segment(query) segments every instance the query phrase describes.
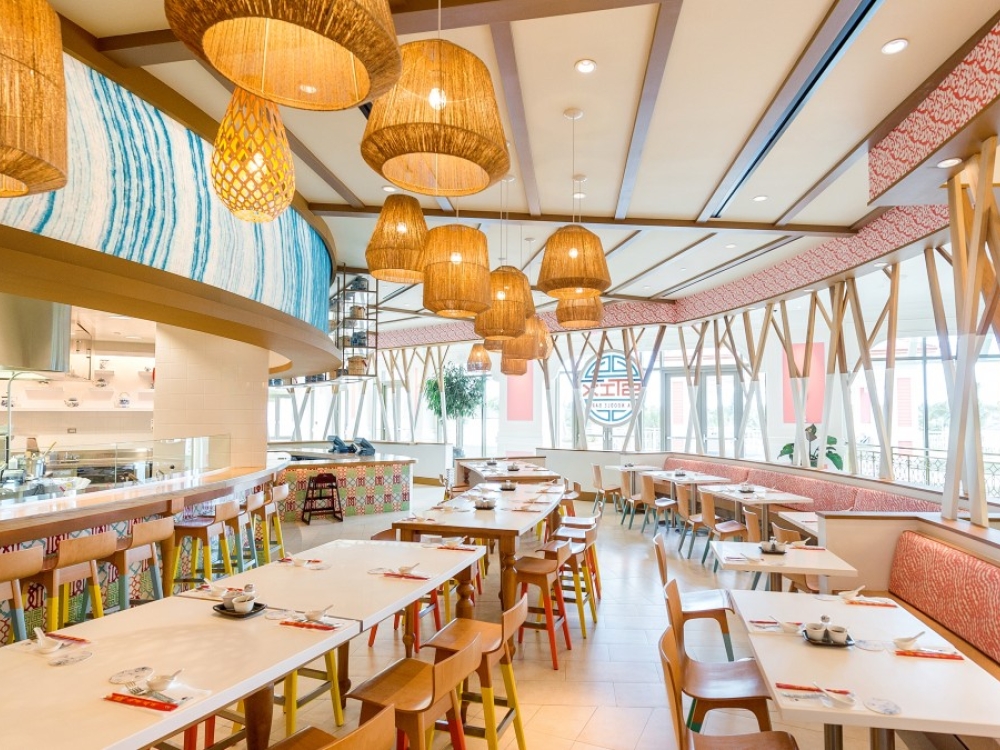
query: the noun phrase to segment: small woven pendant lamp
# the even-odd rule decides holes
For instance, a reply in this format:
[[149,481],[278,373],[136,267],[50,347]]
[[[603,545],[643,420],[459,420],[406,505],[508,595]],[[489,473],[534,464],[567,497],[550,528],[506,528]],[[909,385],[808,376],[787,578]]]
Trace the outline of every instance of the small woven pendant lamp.
[[365,254],[368,269],[374,277],[382,281],[404,284],[422,283],[424,279],[425,249],[427,228],[418,200],[410,195],[394,194],[386,198]]
[[60,189],[67,183],[67,109],[60,22],[57,15],[45,0],[4,0],[0,27],[0,105],[3,115],[0,119],[0,198],[15,197]]
[[240,88],[236,88],[215,140],[211,166],[212,183],[218,197],[237,218],[251,222],[268,222],[277,218],[291,203],[295,193],[295,178],[294,163],[284,127],[280,118],[277,105]]
[[482,374],[490,372],[492,368],[492,363],[489,353],[482,343],[477,343],[472,348],[466,364],[466,372],[477,374]]
[[503,264],[490,273],[490,293],[491,305],[489,309],[477,315],[475,319],[474,328],[476,335],[486,339],[509,340],[521,335],[525,332],[526,317],[524,304],[520,298],[522,286],[519,276],[523,275],[517,268]]
[[287,106],[310,110],[346,110],[383,95],[398,81],[401,69],[401,57],[388,0],[188,0],[165,0],[165,16],[178,39],[236,85],[269,100]]
[[526,321],[526,329],[524,334],[503,344],[503,354],[509,358],[530,360],[535,359],[546,359],[551,352],[551,338],[547,326],[537,314]]
[[509,357],[504,353],[501,358],[501,371],[504,375],[513,376],[521,376],[526,374],[528,365],[528,361],[524,359],[517,359]]
[[370,167],[392,183],[408,191],[435,196],[458,197],[480,192],[507,173],[510,161],[490,73],[485,63],[467,50],[443,39],[429,39],[402,45],[402,74],[398,83],[385,95],[374,102],[361,143],[361,154]]
[[472,318],[490,308],[490,275],[488,265],[487,237],[481,231],[464,225],[450,224],[431,229],[428,233],[425,249],[426,259],[423,293],[423,307],[446,318]]
[[603,304],[599,296],[580,299],[560,299],[556,308],[556,318],[561,327],[572,330],[594,328],[599,326],[603,318]]
[[502,352],[503,348],[504,340],[498,339],[488,339],[483,342],[483,348],[490,352]]

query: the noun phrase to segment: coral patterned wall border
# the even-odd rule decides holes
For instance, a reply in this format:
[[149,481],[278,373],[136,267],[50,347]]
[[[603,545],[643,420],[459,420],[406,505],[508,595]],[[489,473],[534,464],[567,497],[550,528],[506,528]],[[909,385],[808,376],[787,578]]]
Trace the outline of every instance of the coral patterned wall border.
[[1000,97],[1000,23],[984,37],[932,93],[927,96],[903,121],[869,151],[869,198],[873,199],[881,195],[933,153],[950,138],[961,130],[970,120]]

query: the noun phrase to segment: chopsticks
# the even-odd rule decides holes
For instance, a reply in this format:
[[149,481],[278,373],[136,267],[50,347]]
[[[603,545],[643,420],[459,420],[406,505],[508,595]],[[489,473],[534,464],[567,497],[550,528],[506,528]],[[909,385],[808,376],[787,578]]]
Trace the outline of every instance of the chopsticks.
[[897,604],[883,601],[875,601],[856,598],[846,600],[846,604],[857,606],[868,606],[892,608],[896,608]]
[[947,652],[917,649],[912,649],[906,650],[898,649],[894,652],[898,656],[938,659],[953,660],[964,660],[965,657],[961,654],[956,652]]
[[[778,689],[790,690],[814,693],[820,693],[822,692],[818,687],[777,682],[775,685]],[[843,695],[850,695],[852,691],[844,689],[838,689],[826,688],[827,692]]]
[[88,645],[92,641],[82,638],[54,633],[47,633],[45,637],[73,644]]
[[336,630],[339,626],[326,623],[314,622],[305,622],[293,620],[282,620],[279,625],[284,626],[315,630],[331,631]]
[[382,574],[385,577],[406,579],[417,580],[429,580],[430,576],[422,576],[410,574],[404,574],[393,572],[387,572]]

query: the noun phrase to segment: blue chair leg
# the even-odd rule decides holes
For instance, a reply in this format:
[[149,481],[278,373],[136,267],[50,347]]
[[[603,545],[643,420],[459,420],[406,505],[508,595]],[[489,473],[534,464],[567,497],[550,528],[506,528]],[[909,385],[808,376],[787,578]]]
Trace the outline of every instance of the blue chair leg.
[[683,548],[684,541],[687,534],[688,528],[686,522],[681,529],[681,535],[678,546],[679,553]]
[[24,616],[24,610],[21,608],[12,609],[13,617],[13,633],[15,641],[21,641],[27,638],[26,626]]
[[731,637],[729,633],[723,633],[723,638],[728,659],[730,662],[734,661],[734,654],[732,646]]
[[759,582],[762,574],[758,570],[754,575],[752,582],[751,590],[755,590]]
[[706,543],[701,562],[703,566],[707,559],[710,549],[711,534],[706,537]]
[[118,571],[118,590],[119,606],[121,610],[127,610],[130,606],[129,577],[129,570]]
[[632,505],[629,524],[628,528],[631,530],[632,529],[636,513],[637,505],[634,501]]
[[693,547],[696,539],[698,535],[696,529],[692,529],[687,558],[690,559],[693,553]]

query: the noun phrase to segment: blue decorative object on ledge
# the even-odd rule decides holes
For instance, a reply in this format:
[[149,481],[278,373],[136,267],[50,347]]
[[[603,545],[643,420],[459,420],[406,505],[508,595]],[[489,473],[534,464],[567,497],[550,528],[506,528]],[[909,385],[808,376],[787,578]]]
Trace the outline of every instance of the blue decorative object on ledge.
[[211,144],[123,88],[74,59],[64,55],[68,100],[69,138],[69,181],[63,191],[0,201],[0,223],[153,267],[229,291],[282,311],[326,332],[331,261],[322,239],[297,212],[289,210],[271,224],[257,225],[237,220],[215,196],[210,185]]

